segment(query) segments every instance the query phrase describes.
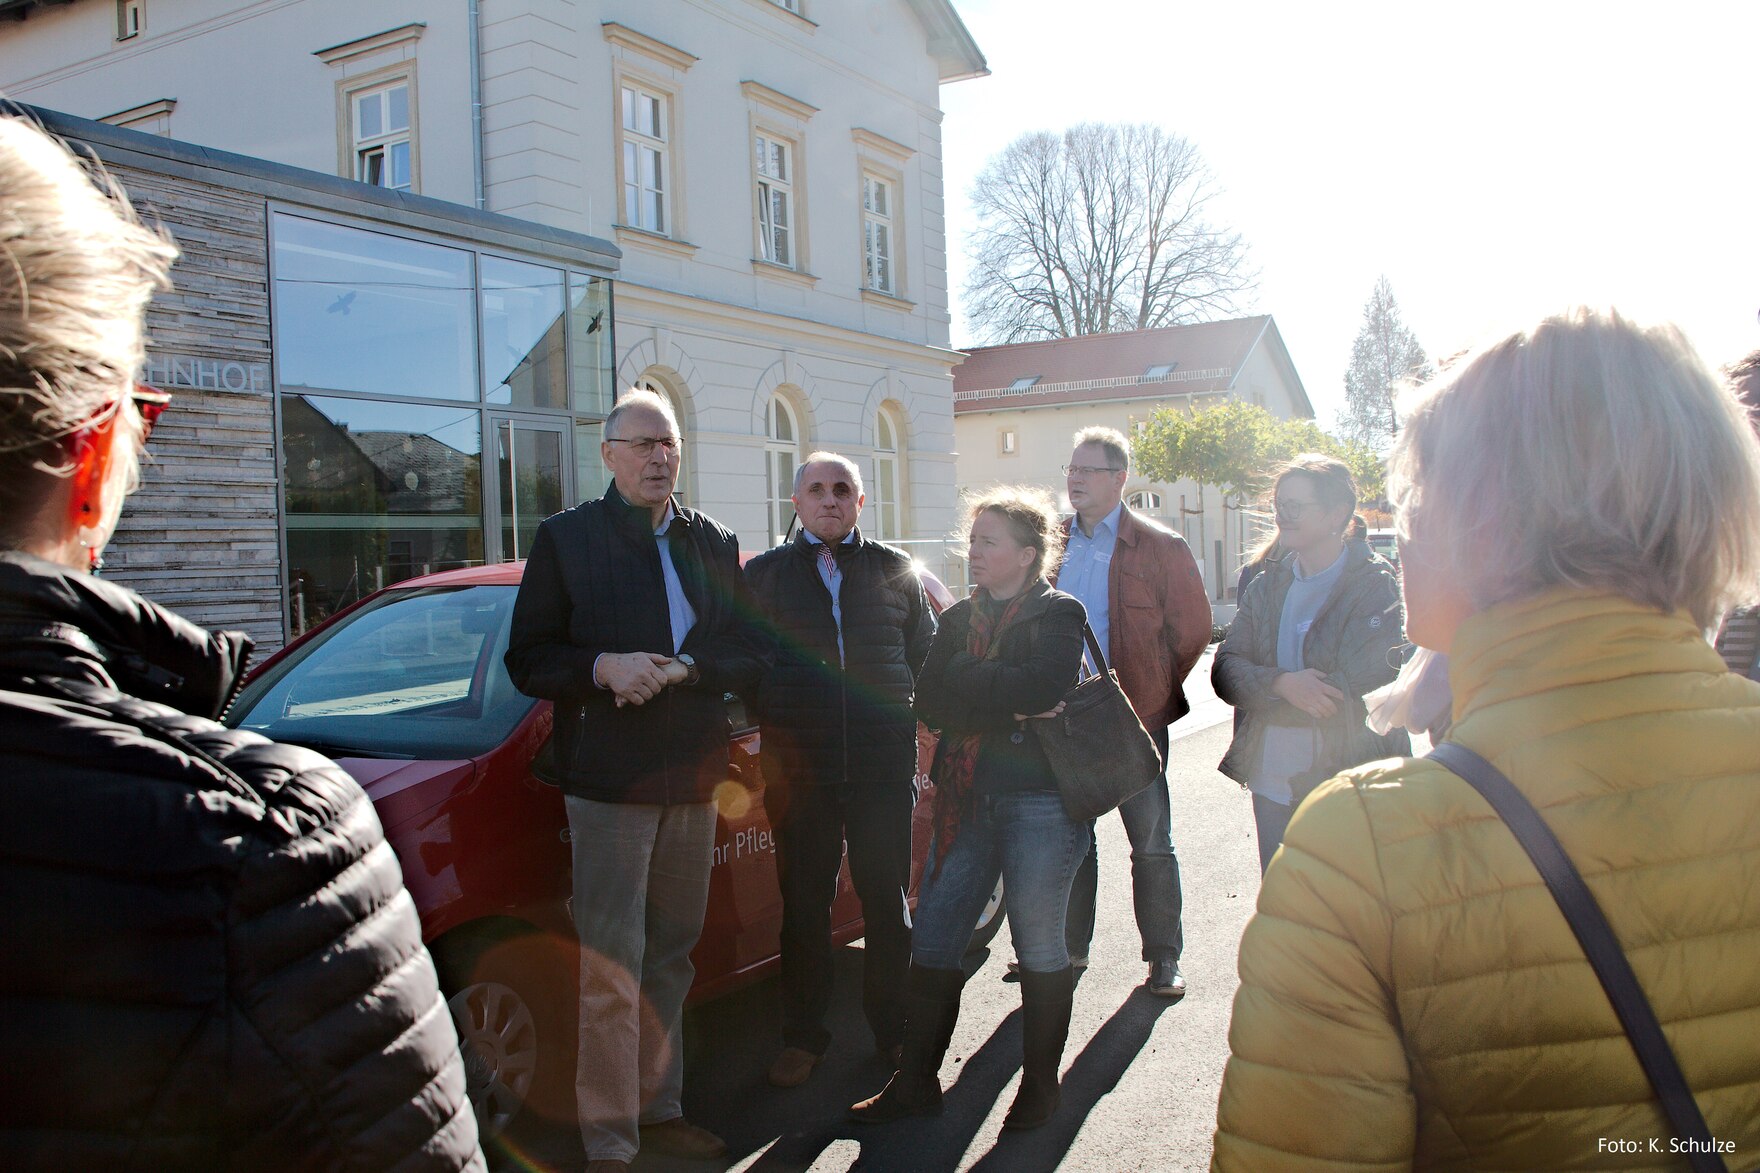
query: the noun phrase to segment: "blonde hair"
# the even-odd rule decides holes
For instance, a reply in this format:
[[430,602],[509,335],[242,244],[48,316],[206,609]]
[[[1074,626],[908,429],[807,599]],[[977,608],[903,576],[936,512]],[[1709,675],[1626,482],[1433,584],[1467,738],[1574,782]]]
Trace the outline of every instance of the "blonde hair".
[[998,486],[968,498],[961,533],[968,541],[973,523],[981,513],[994,512],[1005,521],[1014,540],[1021,545],[1036,548],[1037,555],[1033,568],[1034,578],[1043,578],[1047,565],[1056,565],[1063,552],[1066,536],[1052,497],[1045,490],[1030,486]]
[[1615,313],[1577,309],[1467,355],[1403,405],[1407,419],[1390,460],[1389,491],[1402,539],[1421,538],[1481,609],[1560,585],[1604,589],[1665,611],[1684,609],[1704,628],[1726,607],[1751,598],[1760,575],[1760,446],[1733,394],[1708,372],[1684,337],[1672,326],[1641,329]]
[[163,287],[178,250],[163,233],[143,227],[123,191],[99,171],[90,173],[59,143],[21,117],[0,117],[0,534],[13,541],[32,523],[55,478],[71,475],[74,467],[65,443],[83,429],[114,418],[120,433],[109,476],[127,492],[138,482],[138,422],[122,405],[144,358],[143,318],[153,292]]

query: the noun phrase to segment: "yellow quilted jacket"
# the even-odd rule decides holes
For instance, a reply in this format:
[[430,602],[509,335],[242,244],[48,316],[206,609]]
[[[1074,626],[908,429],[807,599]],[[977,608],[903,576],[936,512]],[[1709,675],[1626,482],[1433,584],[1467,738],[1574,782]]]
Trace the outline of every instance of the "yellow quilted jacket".
[[[1468,784],[1427,761],[1393,760],[1353,770],[1323,785],[1298,809],[1243,937],[1213,1170],[1677,1170],[1686,1168],[1613,1011],[1553,899],[1512,834]],[[1604,909],[1672,1043],[1731,1170],[1760,1167],[1760,685],[1732,675],[1691,622],[1604,594],[1561,589],[1478,614],[1461,627],[1451,661],[1456,723],[1450,738],[1480,753],[1511,778],[1552,826]]]

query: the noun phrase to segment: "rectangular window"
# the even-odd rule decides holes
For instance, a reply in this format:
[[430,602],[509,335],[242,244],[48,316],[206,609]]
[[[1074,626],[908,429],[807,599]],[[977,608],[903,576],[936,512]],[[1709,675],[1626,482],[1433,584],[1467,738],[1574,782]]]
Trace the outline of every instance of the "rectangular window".
[[1000,451],[1002,455],[1014,455],[1018,453],[1018,433],[1012,429],[1005,429],[1000,434]]
[[894,277],[892,195],[890,183],[870,176],[863,176],[863,212],[865,265],[864,277],[867,288],[890,295],[896,292]]
[[801,0],[772,0],[777,6],[793,13],[800,14],[801,10]]
[[140,35],[144,26],[144,0],[117,0],[117,40],[126,40]]
[[756,138],[759,231],[762,260],[792,269],[795,263],[793,246],[794,200],[792,149],[788,143],[759,134]]
[[622,130],[623,212],[625,224],[660,234],[669,233],[667,166],[668,136],[667,97],[628,85],[621,87]]
[[412,188],[410,90],[408,79],[353,94],[351,99],[355,178],[362,182],[395,190],[407,191]]

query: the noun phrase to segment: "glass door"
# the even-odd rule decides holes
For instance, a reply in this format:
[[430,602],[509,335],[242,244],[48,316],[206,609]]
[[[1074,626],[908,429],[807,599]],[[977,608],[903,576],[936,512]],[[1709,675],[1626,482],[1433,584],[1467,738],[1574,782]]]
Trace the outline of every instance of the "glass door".
[[514,561],[528,557],[539,523],[567,505],[569,461],[566,423],[507,416],[492,416],[495,440],[496,476],[495,502],[499,516],[499,560]]

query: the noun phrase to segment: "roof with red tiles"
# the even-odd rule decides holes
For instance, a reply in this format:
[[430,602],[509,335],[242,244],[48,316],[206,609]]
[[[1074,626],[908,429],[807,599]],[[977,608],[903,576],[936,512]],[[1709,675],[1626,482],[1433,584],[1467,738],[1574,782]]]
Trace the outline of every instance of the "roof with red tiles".
[[973,348],[953,373],[955,414],[1020,407],[1221,393],[1231,389],[1237,375],[1257,348],[1268,347],[1272,360],[1283,368],[1308,416],[1314,413],[1271,315],[1164,328]]

